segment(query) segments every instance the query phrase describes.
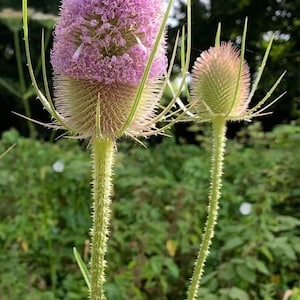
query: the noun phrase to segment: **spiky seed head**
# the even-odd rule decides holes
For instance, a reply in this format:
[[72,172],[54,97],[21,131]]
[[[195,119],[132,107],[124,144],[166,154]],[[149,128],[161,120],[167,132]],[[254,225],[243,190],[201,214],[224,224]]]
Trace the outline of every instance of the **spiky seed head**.
[[[54,70],[55,102],[59,112],[65,119],[65,123],[76,133],[85,137],[93,137],[96,133],[96,124],[97,106],[100,110],[101,136],[114,138],[122,127],[134,102],[138,87],[163,17],[163,0],[157,0],[63,0],[61,8],[59,22],[55,29],[54,44],[51,55],[51,62]],[[162,40],[151,68],[147,85],[143,93],[135,118],[126,133],[137,135],[148,129],[143,127],[153,115],[153,111],[159,99],[157,83],[166,70],[167,64],[165,41]]]
[[239,51],[230,43],[223,43],[219,46],[210,48],[209,50],[202,52],[201,56],[196,61],[193,67],[192,73],[191,96],[193,101],[197,101],[194,108],[201,119],[210,120],[216,116],[227,116],[227,119],[234,118],[245,113],[248,106],[248,99],[250,83],[250,75],[248,65],[244,61],[241,72],[239,75],[240,65],[240,58]]
[[[104,84],[96,80],[92,81],[80,79],[74,79],[61,76],[55,78],[55,90],[57,110],[65,117],[66,125],[79,135],[87,138],[95,136],[97,131],[96,124],[96,112],[98,107],[100,118],[100,126],[101,136],[107,138],[115,139],[122,128],[133,104],[138,87],[137,85],[131,85],[122,83]],[[131,136],[139,136],[143,134],[143,130],[147,130],[146,126],[154,116],[155,108],[160,96],[159,91],[160,82],[153,81],[148,83],[143,92],[139,107],[135,116],[126,133]]]

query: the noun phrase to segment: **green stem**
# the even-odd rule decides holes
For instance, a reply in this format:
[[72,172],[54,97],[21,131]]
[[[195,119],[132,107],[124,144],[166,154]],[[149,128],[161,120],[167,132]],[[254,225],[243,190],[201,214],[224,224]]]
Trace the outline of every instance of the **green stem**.
[[[19,78],[20,89],[20,93],[23,101],[25,112],[26,117],[31,118],[31,112],[29,103],[28,99],[29,100],[26,96],[26,89],[24,73],[23,68],[21,50],[20,46],[19,35],[17,31],[13,31],[14,38],[14,42],[16,57],[17,66]],[[29,120],[27,120],[27,123],[30,137],[33,138],[35,135],[34,127],[33,123]]]
[[188,292],[187,300],[196,300],[200,282],[204,270],[204,266],[209,252],[209,248],[211,244],[214,233],[214,228],[217,221],[218,210],[219,206],[219,200],[221,193],[223,164],[226,138],[225,136],[226,132],[226,120],[224,116],[220,116],[214,118],[212,122],[213,130],[213,149],[212,158],[211,177],[211,181],[209,199],[208,213],[205,230],[202,238],[202,242],[199,249],[198,255],[196,260],[193,274]]
[[[35,77],[37,77],[39,74],[41,70],[42,62],[42,57],[40,56],[37,62],[37,64],[34,70]],[[50,39],[52,31],[53,30],[46,29],[45,40],[44,48],[47,49],[49,44]]]
[[112,174],[113,157],[115,151],[114,146],[114,141],[107,139],[94,138],[93,143],[93,189],[93,215],[92,213],[93,223],[91,233],[92,242],[91,251],[91,260],[90,264],[91,272],[91,277],[90,300],[101,300],[105,299],[103,286],[105,279],[105,255],[107,248],[108,231],[110,217],[111,203],[110,197],[112,188],[111,178]]
[[18,71],[19,79],[21,94],[24,94],[26,90],[24,75],[22,62],[20,46],[19,37],[19,35],[17,31],[15,31],[13,32],[14,36],[14,41],[16,56],[17,67]]

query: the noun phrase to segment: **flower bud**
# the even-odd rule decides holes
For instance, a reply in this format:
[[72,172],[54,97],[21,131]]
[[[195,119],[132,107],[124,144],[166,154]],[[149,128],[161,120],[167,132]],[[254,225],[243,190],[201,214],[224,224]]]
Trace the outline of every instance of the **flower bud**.
[[[96,133],[96,122],[97,106],[100,110],[100,132],[103,137],[116,138],[118,131],[122,128],[134,102],[138,87],[163,17],[163,0],[127,0],[63,0],[61,10],[59,22],[55,29],[54,45],[51,55],[51,61],[54,71],[55,101],[58,111],[65,119],[65,123],[76,133],[85,137],[93,137]],[[133,135],[140,135],[145,129],[144,127],[152,117],[159,98],[159,92],[158,79],[164,74],[167,64],[164,39],[162,40],[151,68],[148,81],[142,95],[136,115],[126,133]]]
[[244,114],[248,107],[248,100],[250,81],[249,66],[244,62],[240,73],[240,60],[239,51],[230,43],[223,43],[217,47],[212,47],[208,50],[203,52],[196,61],[193,67],[192,73],[191,96],[193,101],[197,101],[194,107],[199,117],[204,120],[210,120],[217,116],[226,116],[227,119],[236,118]]

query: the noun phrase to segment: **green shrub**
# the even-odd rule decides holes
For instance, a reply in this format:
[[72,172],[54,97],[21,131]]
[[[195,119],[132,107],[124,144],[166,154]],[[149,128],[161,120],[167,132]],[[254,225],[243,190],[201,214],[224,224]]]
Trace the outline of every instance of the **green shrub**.
[[[108,300],[146,299],[153,300],[184,299],[189,277],[192,273],[193,263],[199,244],[205,219],[209,177],[208,170],[210,162],[207,139],[202,138],[202,147],[191,145],[178,145],[170,138],[155,146],[147,149],[125,142],[120,142],[114,181],[113,212],[109,250],[106,291]],[[296,126],[279,126],[273,132],[263,133],[255,123],[240,133],[236,141],[229,141],[225,164],[225,178],[218,226],[200,291],[199,299],[211,300],[250,299],[261,300],[282,299],[287,290],[292,291],[294,299],[299,293],[300,220],[299,201],[300,192],[297,180],[300,174],[299,159],[300,128]],[[84,299],[88,293],[72,256],[72,247],[76,246],[87,262],[88,256],[90,193],[89,155],[73,141],[63,140],[53,144],[22,138],[14,131],[4,133],[0,147],[0,154],[14,142],[18,145],[0,161],[0,243],[0,290],[1,300],[23,300],[25,295],[30,299]],[[253,206],[249,215],[241,215],[240,205],[246,202]],[[53,164],[58,161],[58,167],[65,166],[61,173],[53,171]]]
[[[89,158],[73,143],[66,141],[54,145],[33,140],[21,138],[15,131],[10,131],[3,134],[1,148],[16,142],[16,147],[0,161],[0,202],[1,232],[0,236],[2,248],[0,258],[1,262],[0,289],[1,299],[23,299],[24,295],[34,290],[28,299],[51,299],[47,290],[52,290],[56,297],[62,297],[68,294],[68,299],[82,299],[82,296],[69,296],[73,293],[77,294],[85,289],[72,257],[72,247],[77,245],[80,250],[88,237],[90,192],[89,191]],[[65,169],[61,172],[55,172],[52,165],[56,162]],[[46,291],[44,295],[35,296],[36,290]],[[69,278],[70,274],[74,275]]]

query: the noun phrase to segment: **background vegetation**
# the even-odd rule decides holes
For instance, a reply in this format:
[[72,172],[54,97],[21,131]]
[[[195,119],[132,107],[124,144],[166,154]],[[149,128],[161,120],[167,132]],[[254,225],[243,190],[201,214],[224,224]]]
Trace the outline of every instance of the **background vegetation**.
[[[125,142],[121,143],[116,163],[115,190],[113,201],[113,216],[106,287],[109,300],[144,299],[158,300],[183,298],[204,223],[208,185],[209,143],[202,135],[202,148],[194,145],[178,145],[171,138],[156,146],[146,149]],[[278,126],[272,133],[263,133],[256,122],[246,130],[242,131],[234,141],[230,141],[227,151],[224,191],[221,203],[221,215],[199,299],[282,299],[286,292],[300,287],[299,269],[300,243],[299,229],[300,221],[299,199],[300,193],[297,179],[300,175],[298,146],[300,138],[300,129],[294,126]],[[21,138],[15,130],[3,133],[1,152],[13,143],[17,143],[17,147],[0,161],[1,226],[0,277],[1,299],[83,299],[86,294],[84,283],[72,256],[72,247],[76,246],[86,260],[88,255],[89,201],[89,157],[76,143],[65,140],[55,144]],[[253,206],[249,215],[241,215],[240,206],[246,202]]]
[[[274,114],[262,119],[260,123],[231,125],[228,133],[229,143],[226,156],[224,189],[221,201],[220,219],[199,298],[207,300],[252,299],[257,300],[300,299],[300,234],[300,190],[298,182],[300,176],[299,75],[300,1],[270,0],[211,0],[208,4],[193,0],[193,44],[192,61],[213,43],[217,22],[222,21],[222,39],[230,39],[239,46],[243,20],[247,15],[250,19],[246,56],[254,75],[271,32],[276,32],[276,39],[263,81],[254,101],[258,100],[285,68],[288,72],[278,92],[289,91],[273,108]],[[28,102],[33,118],[47,122],[48,118],[31,92],[31,86],[25,67],[25,59],[21,42],[21,60],[24,70],[25,90],[21,84],[17,66],[14,36],[3,20],[0,24],[0,129],[2,136],[0,143],[0,154],[15,142],[17,146],[0,161],[0,300],[22,300],[85,299],[87,291],[72,254],[72,247],[76,246],[87,263],[90,220],[90,191],[89,154],[84,145],[63,138],[53,143],[55,134],[35,125],[33,135],[26,121],[10,112],[25,113],[24,98]],[[125,141],[120,142],[116,165],[111,236],[106,291],[109,300],[145,299],[154,300],[183,299],[204,224],[208,188],[210,155],[209,128],[202,126],[188,124],[174,127],[171,138],[151,139],[147,148]],[[31,19],[31,45],[35,65],[39,61],[41,27],[47,27],[51,46],[51,32],[53,17]],[[170,48],[178,29],[185,23],[184,2],[178,2],[169,31]],[[58,14],[58,1],[30,0],[28,5],[45,13]],[[7,7],[20,8],[20,0],[0,0],[0,9]],[[243,203],[251,203],[251,213],[242,215],[240,208]],[[16,32],[20,40],[22,35],[20,29]],[[175,67],[174,82],[177,75]]]

